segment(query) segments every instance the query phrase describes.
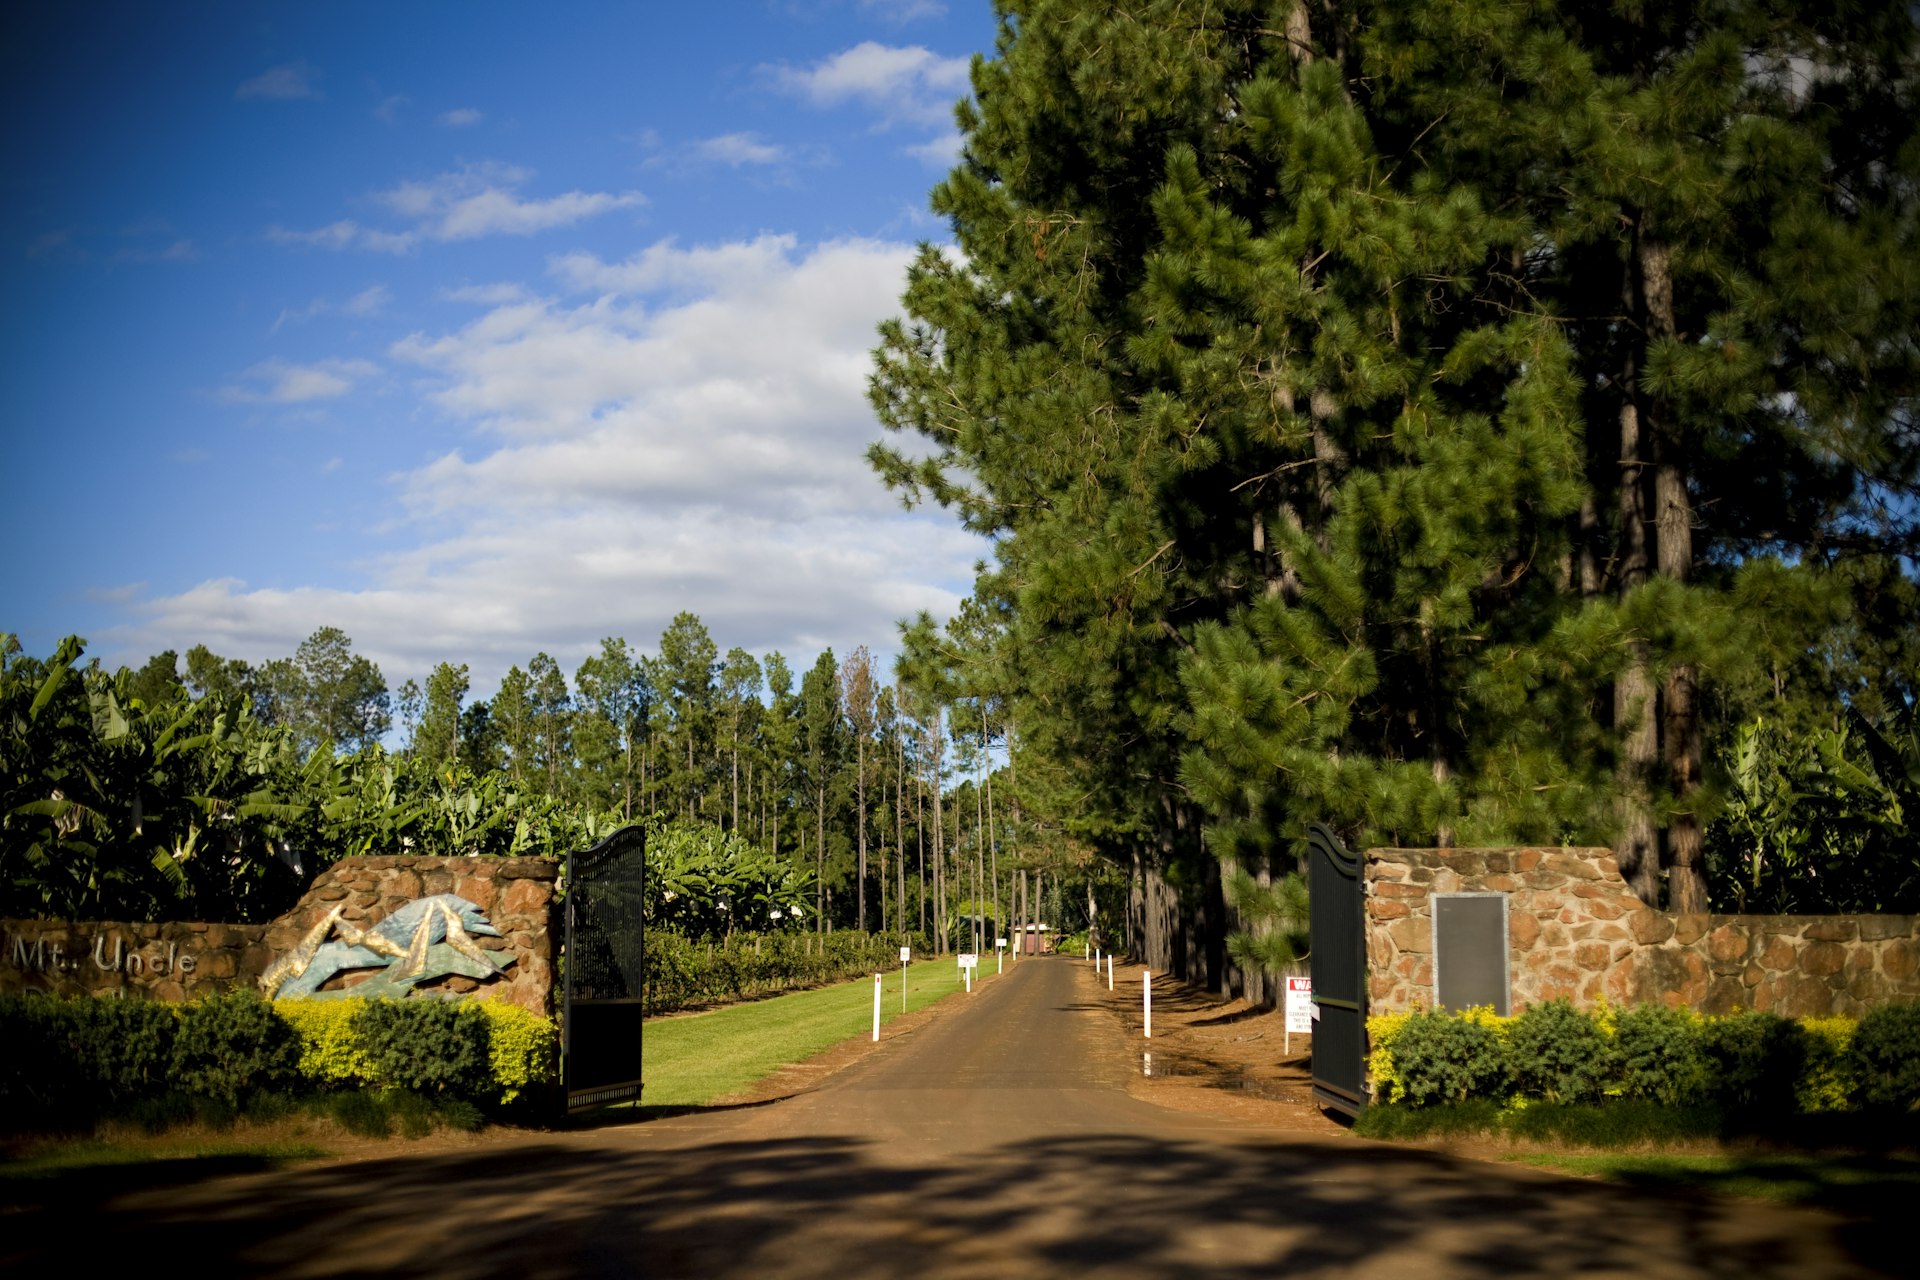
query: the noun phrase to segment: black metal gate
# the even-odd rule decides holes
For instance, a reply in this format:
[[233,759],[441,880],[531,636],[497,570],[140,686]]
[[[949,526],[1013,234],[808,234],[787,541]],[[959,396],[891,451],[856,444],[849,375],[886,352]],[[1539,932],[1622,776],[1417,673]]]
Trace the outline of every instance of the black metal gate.
[[565,881],[564,1000],[562,1048],[562,1070],[568,1111],[641,1096],[643,1031],[645,830],[629,825],[584,852],[569,855]]
[[1313,1097],[1319,1103],[1355,1116],[1366,1105],[1365,1078],[1367,1055],[1366,1022],[1367,995],[1362,864],[1325,825],[1309,824],[1310,958],[1315,1022],[1312,1043]]

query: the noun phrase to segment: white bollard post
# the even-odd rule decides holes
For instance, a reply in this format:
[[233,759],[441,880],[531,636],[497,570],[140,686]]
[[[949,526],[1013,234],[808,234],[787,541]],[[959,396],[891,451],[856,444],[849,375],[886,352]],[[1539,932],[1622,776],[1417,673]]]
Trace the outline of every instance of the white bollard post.
[[1151,1038],[1151,970],[1143,968],[1142,972],[1143,980],[1144,1038]]
[[1113,956],[1109,954],[1106,961],[1107,975],[1107,984],[1110,992],[1114,989]]
[[877,1042],[880,1037],[882,988],[883,988],[883,975],[876,972],[874,976],[874,993],[872,1031],[872,1041]]

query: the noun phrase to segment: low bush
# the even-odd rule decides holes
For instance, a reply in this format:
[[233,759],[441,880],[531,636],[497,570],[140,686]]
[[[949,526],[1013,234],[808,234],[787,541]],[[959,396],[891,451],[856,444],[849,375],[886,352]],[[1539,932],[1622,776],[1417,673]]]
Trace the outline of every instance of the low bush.
[[1856,1095],[1861,1105],[1874,1110],[1910,1111],[1920,1107],[1920,1004],[1889,1005],[1869,1012],[1859,1023],[1850,1043],[1848,1056],[1857,1082]]
[[1699,1041],[1699,1019],[1690,1010],[1646,1003],[1614,1013],[1613,1060],[1619,1088],[1625,1098],[1646,1100],[1670,1106],[1680,1105],[1705,1096],[1706,1068]]
[[384,1084],[414,1093],[472,1101],[486,1097],[492,1090],[490,1038],[491,1023],[478,1007],[444,999],[365,1000],[351,1021],[355,1041],[373,1067],[374,1078]]
[[1803,1018],[1800,1025],[1804,1034],[1805,1064],[1795,1088],[1795,1102],[1799,1111],[1806,1113],[1838,1112],[1848,1109],[1852,1101],[1854,1073],[1849,1049],[1857,1024],[1851,1019],[1843,1017]]
[[536,1090],[558,1081],[559,1030],[553,1021],[518,1006],[499,1001],[483,1001],[477,1006],[490,1023],[490,1056],[491,1080],[497,1095],[492,1100],[504,1106],[527,1101]]
[[[1876,1009],[1858,1024],[1845,1016],[1794,1021],[1763,1011],[1710,1017],[1659,1005],[1581,1012],[1562,1000],[1535,1005],[1515,1019],[1499,1019],[1483,1008],[1453,1015],[1429,1011],[1369,1017],[1369,1064],[1375,1104],[1417,1109],[1484,1099],[1531,1118],[1512,1121],[1524,1128],[1562,1123],[1551,1108],[1600,1103],[1609,1108],[1635,1104],[1686,1113],[1688,1132],[1710,1124],[1725,1133],[1796,1133],[1797,1117],[1829,1117],[1854,1107],[1920,1115],[1920,1003]],[[1647,1130],[1652,1122],[1634,1121],[1627,1129]],[[1810,1119],[1815,1128],[1833,1130],[1832,1123]]]
[[242,1097],[254,1090],[283,1090],[298,1078],[300,1041],[292,1026],[275,1014],[272,1006],[255,992],[241,988],[181,1006],[173,1043],[172,1078],[176,1086],[190,1095],[237,1107]]
[[1796,1023],[1769,1012],[1749,1011],[1704,1020],[1700,1034],[1701,1051],[1708,1068],[1708,1095],[1731,1114],[1750,1116],[1790,1113],[1795,1109],[1797,1087],[1807,1062],[1806,1035]]
[[274,1002],[275,1011],[295,1029],[300,1045],[298,1065],[302,1079],[326,1089],[362,1088],[375,1083],[378,1069],[356,1035],[355,1019],[368,1001],[350,997],[331,999],[287,999]]
[[1595,1019],[1575,1009],[1564,999],[1533,1005],[1509,1023],[1505,1037],[1507,1061],[1515,1091],[1522,1097],[1553,1103],[1597,1102],[1614,1075],[1613,1044]]
[[23,996],[0,998],[0,1130],[84,1130],[103,1119],[116,1118],[150,1130],[196,1121],[219,1127],[241,1115],[272,1120],[310,1090],[338,1098],[361,1092],[411,1091],[432,1096],[436,1125],[478,1124],[482,1107],[527,1106],[544,1098],[558,1079],[558,1029],[549,1018],[500,1002],[324,1000],[285,1000],[272,1005],[243,989],[187,1005],[138,1000]]
[[1453,1017],[1436,1011],[1414,1014],[1400,1028],[1391,1049],[1406,1102],[1416,1107],[1440,1103],[1461,1103],[1473,1098],[1504,1098],[1510,1077],[1501,1034],[1485,1021],[1467,1017]]

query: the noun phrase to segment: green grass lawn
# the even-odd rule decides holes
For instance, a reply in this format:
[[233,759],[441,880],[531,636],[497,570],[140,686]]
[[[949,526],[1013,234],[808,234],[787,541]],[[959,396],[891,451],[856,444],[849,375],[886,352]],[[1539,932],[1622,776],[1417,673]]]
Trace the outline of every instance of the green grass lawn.
[[[852,1037],[871,1034],[872,978],[868,977],[841,984],[687,1015],[658,1018],[646,1022],[644,1034],[644,1104],[647,1108],[701,1106],[745,1089],[784,1066],[800,1062]],[[906,1009],[915,1011],[965,989],[953,956],[913,963],[906,973]],[[884,975],[882,1026],[901,1015],[901,971],[896,967]],[[983,955],[978,986],[995,978],[992,957]]]
[[1920,1161],[1896,1158],[1808,1154],[1753,1155],[1687,1154],[1589,1154],[1527,1153],[1506,1158],[1535,1166],[1647,1188],[1693,1190],[1780,1202],[1813,1204],[1877,1216],[1896,1207],[1920,1204]]

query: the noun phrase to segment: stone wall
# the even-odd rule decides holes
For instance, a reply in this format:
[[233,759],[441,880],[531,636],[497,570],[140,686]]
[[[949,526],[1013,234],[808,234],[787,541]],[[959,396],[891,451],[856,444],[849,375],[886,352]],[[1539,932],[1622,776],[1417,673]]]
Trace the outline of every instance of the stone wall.
[[[415,899],[453,893],[478,905],[502,936],[473,939],[482,949],[513,954],[514,963],[497,978],[483,981],[453,975],[419,986],[422,991],[464,994],[485,988],[487,995],[543,1013],[552,1012],[558,930],[554,890],[561,864],[548,859],[374,856],[346,858],[323,871],[291,911],[267,924],[73,922],[38,920],[0,920],[0,993],[39,991],[58,994],[133,995],[166,1000],[190,999],[257,981],[274,960],[292,950],[338,905],[344,920],[366,929]],[[365,974],[359,971],[338,975],[322,989],[341,989]]]
[[1431,894],[1494,891],[1508,896],[1509,964],[1512,1010],[1564,996],[1585,1007],[1604,997],[1617,1005],[1660,1001],[1717,1014],[1742,1009],[1770,1010],[1787,1016],[1856,1015],[1887,1001],[1920,999],[1920,916],[1741,916],[1675,915],[1646,907],[1621,878],[1610,850],[1560,849],[1425,850],[1373,849],[1365,857],[1368,964],[1372,1012],[1395,1012],[1434,1004]]

